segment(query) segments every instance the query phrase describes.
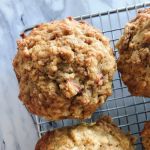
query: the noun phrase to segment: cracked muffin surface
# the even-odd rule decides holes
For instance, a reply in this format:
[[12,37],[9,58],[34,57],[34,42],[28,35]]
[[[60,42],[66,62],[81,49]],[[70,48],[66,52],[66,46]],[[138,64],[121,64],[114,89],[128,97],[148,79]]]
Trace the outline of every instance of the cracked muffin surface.
[[61,129],[57,129],[53,131],[48,132],[37,142],[35,150],[134,150],[134,145],[133,145],[135,141],[134,137],[129,136],[124,133],[115,125],[111,122],[111,119],[105,116],[95,123],[89,124],[82,124],[77,126],[71,127],[66,127]]
[[78,118],[82,119],[90,117],[93,112],[101,105],[105,102],[106,98],[112,93],[112,81],[113,75],[116,69],[116,65],[112,50],[106,37],[103,36],[101,32],[84,22],[78,22],[70,17],[63,20],[46,23],[37,26],[27,35],[22,35],[23,38],[17,42],[18,46],[18,51],[14,59],[13,64],[19,83],[20,90],[19,97],[23,102],[29,111],[33,113],[51,120],[70,118]]
[[145,149],[146,150],[150,150],[150,121],[148,121],[144,123],[144,128],[141,134],[142,138],[142,142]]
[[150,8],[148,9],[142,10],[138,12],[137,17],[130,22],[125,26],[124,34],[123,35],[117,44],[117,48],[119,49],[119,54],[120,54],[117,65],[118,65],[118,69],[121,73],[122,79],[127,86],[132,95],[150,97]]

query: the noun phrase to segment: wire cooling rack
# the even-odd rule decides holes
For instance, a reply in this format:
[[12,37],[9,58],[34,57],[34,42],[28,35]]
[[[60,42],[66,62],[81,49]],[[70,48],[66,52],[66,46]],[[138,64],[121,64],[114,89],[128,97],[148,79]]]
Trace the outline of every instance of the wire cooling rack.
[[[123,130],[126,132],[130,131],[130,133],[138,138],[137,142],[135,143],[136,147],[137,150],[142,150],[143,148],[141,142],[141,140],[140,133],[143,128],[143,125],[146,120],[150,120],[150,99],[142,97],[135,97],[130,95],[127,88],[123,83],[121,80],[120,75],[117,71],[116,73],[113,80],[113,92],[112,96],[108,98],[106,102],[101,108],[97,109],[95,113],[93,113],[92,117],[83,121],[67,119],[68,120],[52,121],[46,121],[43,119],[36,116],[36,121],[38,132],[40,137],[48,130],[52,130],[66,126],[70,126],[79,124],[82,122],[93,122],[95,121],[103,115],[108,115],[112,117],[114,122]],[[144,3],[146,4],[141,4],[124,8],[122,8],[101,13],[98,13],[80,16],[79,17],[75,17],[76,20],[84,20],[88,22],[94,26],[100,29],[103,33],[106,36],[110,39],[110,43],[113,49],[114,49],[114,53],[117,60],[118,56],[118,52],[115,46],[116,43],[123,32],[124,27],[127,22],[133,18],[134,18],[139,8],[140,9],[146,8],[150,7],[150,3]],[[24,31],[30,31],[33,27],[29,28]]]

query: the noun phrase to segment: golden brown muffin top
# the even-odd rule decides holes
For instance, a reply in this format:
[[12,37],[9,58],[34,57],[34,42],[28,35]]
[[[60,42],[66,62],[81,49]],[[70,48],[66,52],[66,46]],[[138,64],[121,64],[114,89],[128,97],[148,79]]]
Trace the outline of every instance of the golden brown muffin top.
[[111,122],[110,118],[106,117],[105,117],[95,123],[83,125],[84,124],[73,127],[69,127],[53,130],[55,131],[48,132],[39,140],[36,146],[35,150],[132,150],[134,149],[133,142],[134,144],[134,139],[128,135],[126,135],[115,125]]
[[128,23],[125,27],[124,33],[117,44],[117,46],[120,55],[118,61],[118,70],[121,72],[122,78],[124,82],[128,87],[132,95],[150,97],[150,46],[150,8],[142,10],[140,10],[137,15],[137,17]]
[[29,111],[52,120],[64,118],[87,118],[106,100],[107,96],[111,95],[112,90],[111,89],[112,78],[116,68],[115,60],[107,38],[103,36],[101,32],[84,22],[78,22],[71,18],[42,24],[33,29],[30,34],[26,36],[24,34],[23,39],[18,41],[18,51],[13,63],[15,71],[19,81],[20,89],[19,97],[25,104]]
[[145,149],[146,150],[150,150],[150,121],[147,121],[146,123],[145,121],[144,128],[141,134],[142,138],[142,142]]

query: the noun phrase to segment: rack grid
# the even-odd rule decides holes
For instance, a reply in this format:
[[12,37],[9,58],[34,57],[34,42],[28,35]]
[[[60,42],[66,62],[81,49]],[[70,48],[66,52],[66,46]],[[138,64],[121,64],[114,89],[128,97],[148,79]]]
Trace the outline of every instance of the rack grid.
[[[126,132],[130,131],[131,134],[137,137],[137,140],[135,144],[137,150],[142,150],[143,148],[141,142],[141,140],[140,133],[143,128],[144,122],[148,120],[150,120],[150,99],[148,98],[131,96],[127,88],[123,83],[120,77],[120,75],[118,71],[117,71],[114,77],[113,82],[113,92],[112,96],[110,96],[106,102],[101,108],[97,109],[95,113],[93,113],[92,117],[83,121],[69,119],[56,121],[47,121],[43,119],[36,116],[35,115],[38,132],[40,137],[48,130],[52,130],[66,126],[71,126],[79,124],[82,122],[93,122],[95,121],[103,115],[107,115],[111,116],[113,120],[118,126],[119,127]],[[111,45],[114,50],[114,53],[117,60],[118,56],[118,52],[115,46],[116,43],[123,32],[124,27],[127,22],[133,18],[134,18],[138,10],[150,7],[150,3],[143,3],[145,4],[140,4],[124,8],[117,9],[105,12],[85,15],[81,16],[75,17],[76,20],[84,20],[88,22],[92,25],[101,30],[105,36],[106,36],[110,39],[110,43]],[[25,32],[30,31],[33,27],[25,29]]]

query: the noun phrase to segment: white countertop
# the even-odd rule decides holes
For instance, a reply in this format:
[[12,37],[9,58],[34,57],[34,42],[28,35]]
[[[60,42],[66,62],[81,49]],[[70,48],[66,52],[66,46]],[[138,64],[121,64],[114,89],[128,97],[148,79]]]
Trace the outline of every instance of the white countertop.
[[0,5],[0,21],[1,19],[0,28],[0,89],[0,150],[34,150],[35,144],[38,138],[37,130],[35,125],[31,116],[26,109],[18,99],[18,85],[16,77],[12,67],[12,62],[13,58],[16,53],[16,41],[19,37],[20,32],[27,27],[36,24],[54,19],[61,18],[68,16],[77,16],[97,12],[101,12],[109,10],[116,8],[124,7],[131,4],[142,2],[150,2],[150,0],[78,0],[80,1],[74,0],[15,0],[1,0]]

